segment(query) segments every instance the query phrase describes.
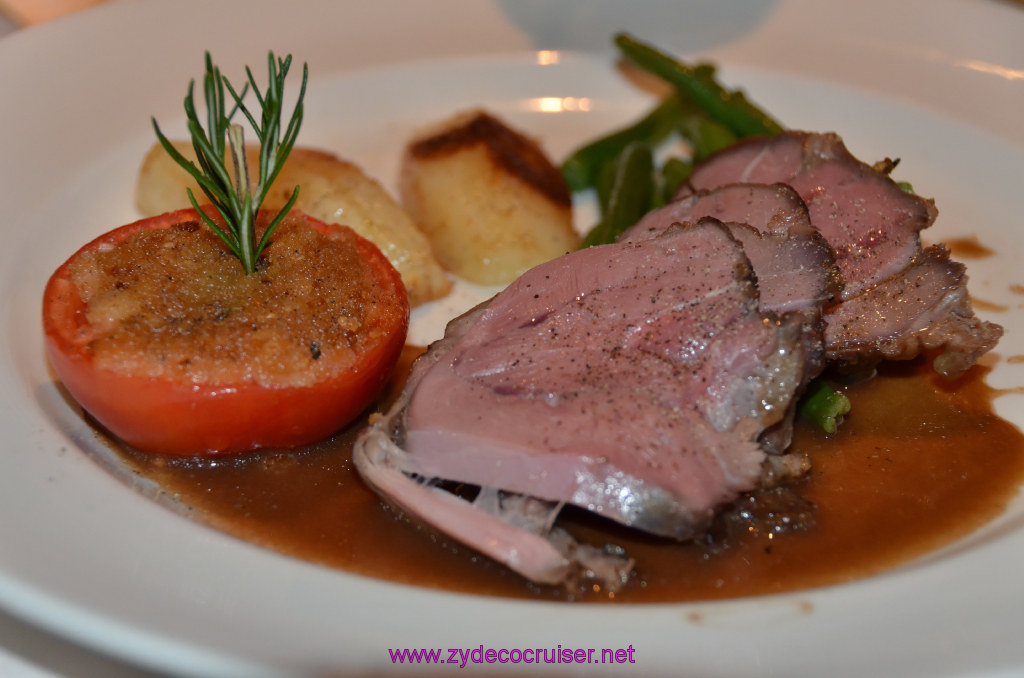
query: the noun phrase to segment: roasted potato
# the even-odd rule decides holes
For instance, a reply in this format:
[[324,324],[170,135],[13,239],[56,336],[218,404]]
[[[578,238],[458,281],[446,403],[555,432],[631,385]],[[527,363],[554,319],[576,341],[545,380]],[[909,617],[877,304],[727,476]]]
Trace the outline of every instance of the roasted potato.
[[579,238],[573,227],[571,197],[562,176],[535,141],[527,138],[484,111],[471,111],[456,116],[433,129],[424,131],[409,143],[403,157],[400,180],[400,200],[430,241],[436,257],[447,270],[473,283],[488,285],[508,283],[533,266],[578,248]]
[[[269,208],[284,206],[296,185],[301,187],[296,207],[322,221],[346,225],[378,246],[401,275],[413,306],[445,296],[453,283],[432,253],[430,244],[409,216],[378,182],[364,174],[357,166],[325,152],[306,148],[293,148],[264,203]],[[157,143],[148,152],[139,171],[136,193],[136,206],[146,217],[189,206],[186,190],[189,186],[201,201],[199,186]],[[176,148],[190,160],[196,159],[190,143],[177,141]],[[254,175],[258,164],[257,150],[251,147],[248,151],[250,171]]]

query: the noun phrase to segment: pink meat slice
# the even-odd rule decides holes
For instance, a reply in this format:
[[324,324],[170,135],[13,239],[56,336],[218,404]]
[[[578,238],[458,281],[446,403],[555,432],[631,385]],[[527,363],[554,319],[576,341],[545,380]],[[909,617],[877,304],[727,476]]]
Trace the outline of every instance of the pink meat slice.
[[[630,526],[683,540],[703,531],[719,505],[758,485],[766,455],[757,437],[785,416],[803,379],[802,321],[797,313],[778,316],[759,310],[756,284],[742,246],[717,220],[705,220],[686,228],[671,228],[656,238],[577,251],[529,271],[493,300],[450,325],[445,337],[418,362],[400,403],[356,445],[355,463],[369,483],[388,495],[381,476],[454,481],[547,503],[554,509],[568,502]],[[521,553],[545,553],[537,540],[546,529],[522,529],[523,549],[507,538],[507,516],[503,517],[501,548],[479,543],[495,514],[467,501],[459,518],[440,521],[431,517],[438,499],[411,504],[406,495],[404,509],[538,581],[556,578],[549,553],[524,560]]]
[[[842,288],[842,279],[831,247],[812,224],[805,203],[793,189],[783,184],[749,184],[725,184],[710,191],[699,191],[647,214],[621,237],[626,240],[640,240],[662,232],[673,224],[690,224],[708,216],[722,220],[731,233],[742,245],[752,265],[757,281],[761,310],[777,313],[800,312],[804,320],[802,335],[803,353],[807,358],[804,386],[823,371],[826,364],[823,309],[835,300]],[[791,409],[787,417],[762,435],[761,443],[773,456],[785,453],[791,443],[795,411]]]
[[855,298],[837,306],[826,314],[826,343],[828,359],[851,365],[883,359],[908,359],[932,350],[942,349],[933,364],[937,372],[949,377],[960,375],[996,344],[1003,331],[998,325],[981,321],[975,317],[966,287],[965,266],[950,260],[948,250],[939,244],[925,249],[903,271]]
[[834,253],[825,239],[811,223],[806,205],[793,189],[783,184],[765,184],[746,183],[723,185],[712,190],[696,192],[649,213],[623,234],[622,240],[638,240],[660,233],[674,223],[693,223],[704,217],[712,217],[728,224],[731,231],[744,245],[757,277],[762,309],[778,313],[800,310],[820,314],[825,304],[836,298],[843,286],[841,274],[836,266]]
[[[788,132],[774,138],[750,140],[719,153],[696,168],[687,187],[677,197],[691,201],[693,195],[738,182],[782,182],[792,187],[807,205],[811,221],[832,247],[845,284],[838,304],[827,309],[825,343],[828,358],[845,368],[869,370],[881,359],[912,359],[929,350],[941,353],[933,364],[938,372],[949,378],[957,378],[997,343],[1003,332],[1000,326],[974,317],[962,267],[944,256],[923,255],[919,233],[934,222],[937,212],[933,202],[902,190],[888,175],[854,158],[835,134]],[[921,276],[924,272],[936,276],[932,282]]]
[[806,204],[811,221],[832,247],[845,283],[842,299],[849,298],[903,270],[920,250],[919,232],[934,223],[937,213],[933,202],[902,190],[891,178],[857,159],[849,152],[838,135],[793,131],[768,139],[755,139],[729,148],[695,168],[686,190],[709,190],[730,183],[781,183],[791,186]]

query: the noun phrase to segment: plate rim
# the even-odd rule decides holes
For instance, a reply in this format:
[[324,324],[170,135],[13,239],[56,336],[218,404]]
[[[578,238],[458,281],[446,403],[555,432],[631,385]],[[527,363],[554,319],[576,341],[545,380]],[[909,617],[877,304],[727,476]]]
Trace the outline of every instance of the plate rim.
[[[59,620],[69,613],[69,609],[61,609],[43,614],[34,614],[32,609],[25,605],[19,604],[10,589],[10,582],[3,576],[4,572],[0,571],[0,592],[4,591],[4,582],[8,584],[7,595],[0,593],[0,605],[7,607],[38,624],[49,627],[63,635],[75,637],[74,630],[61,626]],[[133,652],[131,647],[126,647],[121,643],[114,641],[110,638],[86,637],[79,632],[77,638],[114,654],[120,653],[132,661],[143,663],[152,662],[155,668],[168,668],[187,669],[183,665],[166,664],[166,658],[159,658],[149,651],[143,653]],[[123,15],[137,16],[140,11],[144,14],[168,3],[116,3],[112,5],[99,8],[95,11],[91,11],[80,20],[81,24],[86,26],[93,25],[97,26],[102,25],[100,20],[109,21],[113,17]],[[853,585],[866,597],[870,597],[878,589],[867,584],[884,581],[883,589],[897,589],[908,585],[906,573],[899,571],[894,571]],[[681,607],[691,610],[695,607],[704,610],[710,607],[732,609],[736,610],[747,607],[747,601],[719,601],[711,604],[704,603],[690,604],[674,604],[670,603],[658,604],[659,611],[673,614]],[[47,35],[61,35],[70,30],[75,30],[76,19],[72,18],[66,21],[62,21],[59,26],[51,30],[39,30],[34,33],[26,32],[25,36],[16,36],[19,45],[31,45],[36,40],[45,41]],[[780,594],[772,599],[772,603],[788,610],[794,601],[798,602],[807,597],[802,591],[794,594]],[[503,600],[502,608],[506,608],[508,613],[514,618],[520,617],[521,609],[524,605],[520,603],[512,603],[505,605]],[[834,603],[834,597],[833,593],[814,590],[814,597],[827,605]],[[986,545],[987,551],[992,551],[998,555],[1005,546],[1002,542]],[[264,667],[256,667],[250,666],[238,657],[231,658],[228,652],[228,661],[240,660],[242,664],[236,668],[251,670]],[[306,570],[310,576],[314,577],[319,568],[315,566],[302,565],[301,569]],[[12,302],[8,299],[4,299],[2,307],[5,313],[5,319],[10,317],[9,307]],[[428,595],[424,596],[422,591],[416,591],[412,597],[425,600],[429,603],[432,596]],[[290,569],[290,565],[295,564],[291,559],[287,559],[287,563],[282,565],[280,569],[274,567],[275,571],[282,571]],[[213,653],[208,657],[198,657],[204,661],[211,662],[217,661],[217,653]],[[7,43],[0,40],[0,54],[8,49]],[[567,614],[577,617],[581,615],[581,611],[574,611]],[[61,600],[48,602],[60,608]],[[29,593],[38,594],[44,597],[46,592],[35,591]],[[489,600],[483,607],[492,607],[493,601]],[[249,546],[234,545],[245,551]],[[145,11],[134,8],[139,5],[146,7]],[[204,671],[203,666],[196,666],[196,671]],[[526,606],[533,607],[537,603],[527,603]],[[635,612],[631,611],[625,616],[634,616]],[[119,632],[124,631],[125,627],[115,629]],[[139,642],[146,642],[141,638],[135,638]],[[230,670],[231,666],[224,666],[224,670]],[[378,65],[387,69],[386,64]],[[452,594],[441,594],[446,597]],[[459,56],[451,56],[457,60]],[[865,587],[872,590],[864,591]],[[508,50],[513,53],[518,50]],[[232,551],[238,551],[233,546]],[[788,3],[798,5],[802,3]],[[476,607],[476,600],[472,605]],[[1018,659],[1024,663],[1023,658]],[[763,602],[764,598],[757,601]],[[39,38],[33,36],[45,36]],[[622,614],[621,610],[616,614]]]

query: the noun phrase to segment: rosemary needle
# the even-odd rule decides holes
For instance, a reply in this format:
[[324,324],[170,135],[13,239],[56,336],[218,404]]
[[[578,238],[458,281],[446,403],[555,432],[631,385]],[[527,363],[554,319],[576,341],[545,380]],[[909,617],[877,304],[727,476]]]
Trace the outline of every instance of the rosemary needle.
[[[291,65],[291,55],[279,60],[272,51],[268,55],[268,83],[265,92],[261,92],[252,71],[246,66],[247,81],[241,92],[237,92],[214,64],[207,51],[203,84],[207,123],[205,130],[197,114],[194,97],[195,80],[190,81],[184,103],[188,127],[198,166],[178,152],[160,129],[154,117],[152,123],[161,145],[198,183],[205,196],[223,218],[224,229],[201,209],[192,189],[188,190],[189,201],[205,221],[239,259],[247,273],[255,272],[257,259],[269,242],[270,236],[298,198],[299,187],[295,187],[289,200],[275,216],[257,242],[255,230],[256,217],[264,199],[294,145],[303,117],[303,103],[308,77],[308,66],[304,64],[301,88],[287,127],[282,131],[284,83]],[[238,111],[242,112],[257,136],[260,146],[257,186],[252,187],[245,149],[243,126],[231,121]],[[260,108],[258,121],[242,101],[251,86]],[[229,112],[226,107],[225,89],[234,104]],[[233,171],[228,171],[228,153]]]

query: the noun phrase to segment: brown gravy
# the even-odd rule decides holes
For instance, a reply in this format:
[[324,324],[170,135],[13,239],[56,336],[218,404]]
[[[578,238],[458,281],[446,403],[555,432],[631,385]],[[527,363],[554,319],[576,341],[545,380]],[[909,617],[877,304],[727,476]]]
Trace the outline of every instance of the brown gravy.
[[977,259],[986,258],[995,254],[995,251],[982,244],[976,236],[971,236],[952,239],[946,241],[947,246],[955,257],[961,259]]
[[593,543],[617,543],[636,559],[636,577],[618,594],[588,589],[569,594],[559,588],[537,587],[468,549],[421,528],[389,509],[361,481],[350,462],[349,451],[357,426],[314,448],[288,453],[264,453],[232,461],[176,462],[123,453],[124,460],[184,505],[199,520],[247,541],[300,558],[372,577],[447,590],[508,597],[643,602],[686,601],[767,594],[838,583],[878,573],[962,537],[1002,512],[1024,482],[1024,438],[1016,428],[992,414],[992,399],[999,394],[983,384],[984,368],[976,368],[953,386],[943,383],[924,362],[886,366],[876,379],[847,388],[854,410],[834,436],[799,425],[793,447],[811,458],[814,470],[791,488],[812,507],[813,527],[777,531],[768,523],[741,524],[711,542],[679,544],[649,537],[571,511],[563,522],[568,529]]

